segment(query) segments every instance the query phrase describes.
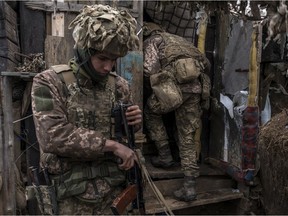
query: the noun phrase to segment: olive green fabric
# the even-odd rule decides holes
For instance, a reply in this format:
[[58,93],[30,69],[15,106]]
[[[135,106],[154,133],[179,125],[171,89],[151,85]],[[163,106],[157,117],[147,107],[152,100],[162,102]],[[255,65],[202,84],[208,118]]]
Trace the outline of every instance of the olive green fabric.
[[36,89],[35,90],[35,107],[37,112],[44,111],[54,110],[53,109],[53,103],[52,96],[48,87],[44,86],[43,86]]
[[[114,163],[105,162],[96,166],[92,164],[89,166],[81,164],[76,165],[72,167],[72,169],[62,175],[58,176],[53,179],[55,183],[57,191],[57,197],[60,201],[65,198],[82,194],[86,191],[87,187],[87,181],[93,181],[97,178],[104,179],[109,185],[111,187],[117,186],[123,184],[125,181],[125,175],[123,171],[119,170],[118,165]],[[86,200],[89,202],[97,202],[101,201],[99,199]],[[83,202],[85,200],[82,198]]]

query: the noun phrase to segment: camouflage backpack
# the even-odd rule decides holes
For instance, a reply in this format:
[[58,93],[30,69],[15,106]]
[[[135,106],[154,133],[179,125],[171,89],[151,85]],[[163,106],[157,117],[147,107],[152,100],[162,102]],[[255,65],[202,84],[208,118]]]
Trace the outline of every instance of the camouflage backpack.
[[174,75],[176,79],[180,84],[189,82],[199,77],[200,74],[210,67],[209,61],[192,43],[188,41],[184,38],[177,35],[170,34],[170,33],[163,32],[158,34],[160,34],[164,40],[165,45],[165,57],[160,64],[165,65],[172,64],[174,71]]
[[150,80],[152,88],[154,92],[148,100],[148,106],[156,113],[161,114],[169,112],[178,108],[182,103],[182,96],[181,91],[178,86],[178,84],[189,83],[195,79],[199,79],[202,86],[202,91],[201,95],[203,108],[208,109],[209,107],[209,102],[211,86],[210,79],[205,73],[210,70],[210,64],[206,56],[199,51],[193,44],[182,37],[165,32],[157,31],[153,34],[158,34],[163,38],[165,45],[165,51],[164,49],[165,58],[160,59],[163,70],[156,74],[151,75]]

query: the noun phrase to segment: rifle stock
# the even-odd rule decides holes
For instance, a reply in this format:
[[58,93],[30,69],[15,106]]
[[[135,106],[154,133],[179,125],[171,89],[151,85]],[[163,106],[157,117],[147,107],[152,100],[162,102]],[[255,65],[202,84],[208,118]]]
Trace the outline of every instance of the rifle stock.
[[137,197],[137,188],[135,184],[131,185],[129,185],[113,202],[111,206],[111,209],[114,215],[122,215],[129,204],[133,202]]

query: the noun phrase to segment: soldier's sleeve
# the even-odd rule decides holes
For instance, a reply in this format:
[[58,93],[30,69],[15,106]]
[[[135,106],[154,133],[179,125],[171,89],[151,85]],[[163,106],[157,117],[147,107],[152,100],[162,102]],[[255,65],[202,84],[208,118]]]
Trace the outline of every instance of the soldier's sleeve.
[[102,154],[102,150],[106,140],[99,132],[82,128],[78,128],[69,122],[66,107],[65,87],[55,72],[50,70],[38,74],[34,77],[31,95],[32,103],[32,108],[37,138],[43,152],[56,154],[65,157],[73,157],[87,159],[97,158],[97,154]]
[[156,73],[161,69],[161,65],[160,61],[161,55],[164,55],[161,48],[163,45],[163,40],[161,36],[156,35],[156,36],[151,37],[144,41],[143,49],[144,61],[143,65],[144,71],[143,70],[145,78],[146,77],[151,77],[149,76]]

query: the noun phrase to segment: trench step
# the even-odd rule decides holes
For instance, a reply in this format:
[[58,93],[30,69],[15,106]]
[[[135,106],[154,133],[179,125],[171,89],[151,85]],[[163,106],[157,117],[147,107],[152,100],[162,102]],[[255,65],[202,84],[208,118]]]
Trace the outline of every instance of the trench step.
[[[151,163],[151,157],[147,156],[145,158],[145,164],[150,175],[152,179],[163,179],[180,178],[184,176],[183,171],[182,173],[181,168],[180,164],[177,166],[169,168],[164,169],[162,168],[158,168],[154,167]],[[213,176],[220,175],[227,175],[223,171],[208,164],[203,163],[199,165],[200,176],[201,175]]]
[[[211,191],[201,192],[197,195],[197,199],[193,201],[189,202],[184,202],[176,200],[171,196],[164,196],[168,206],[169,206],[172,211],[174,210],[178,210],[183,209],[204,205],[217,203],[230,200],[234,200],[243,198],[243,193],[238,190],[234,190],[230,188],[224,188],[220,189]],[[156,197],[145,197],[145,202],[146,214],[159,214],[164,212],[163,208],[159,202],[154,198]]]

